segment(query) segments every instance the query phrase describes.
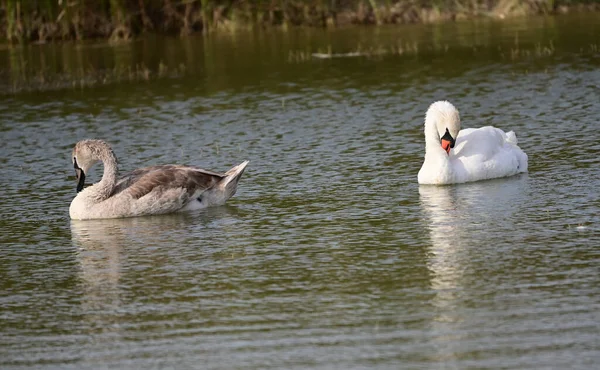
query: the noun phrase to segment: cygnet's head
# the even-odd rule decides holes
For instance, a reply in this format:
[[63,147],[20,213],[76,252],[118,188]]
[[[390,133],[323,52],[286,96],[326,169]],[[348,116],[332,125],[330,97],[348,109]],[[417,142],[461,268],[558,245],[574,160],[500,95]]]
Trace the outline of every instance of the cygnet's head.
[[437,133],[441,146],[448,154],[451,148],[453,148],[461,126],[459,112],[449,101],[437,101],[430,106],[426,114],[425,124],[427,132],[427,127],[432,125]]
[[82,140],[77,143],[73,149],[71,158],[72,159],[78,183],[77,188],[77,193],[83,189],[85,181],[85,177],[91,167],[99,161],[104,160],[106,156],[114,157],[112,150],[108,144],[101,140]]

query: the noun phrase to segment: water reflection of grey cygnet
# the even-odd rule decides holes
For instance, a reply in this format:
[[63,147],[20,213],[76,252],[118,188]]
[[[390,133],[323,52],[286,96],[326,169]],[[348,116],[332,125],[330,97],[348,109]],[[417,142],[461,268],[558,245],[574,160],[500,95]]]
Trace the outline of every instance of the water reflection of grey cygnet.
[[84,299],[82,301],[82,309],[88,320],[106,324],[119,320],[119,312],[129,296],[136,295],[131,289],[138,278],[154,280],[153,276],[165,262],[166,252],[157,249],[176,248],[188,242],[189,237],[197,238],[198,232],[194,229],[207,227],[207,223],[223,222],[216,229],[227,228],[226,215],[234,211],[228,207],[219,207],[203,212],[174,214],[161,216],[83,221],[71,221],[72,242],[77,252],[77,257],[81,267],[80,276],[83,286]]
[[510,245],[512,237],[507,238],[506,233],[514,229],[520,204],[524,202],[527,195],[527,175],[520,177],[453,186],[419,186],[420,202],[431,240],[427,264],[432,276],[431,287],[435,294],[432,300],[436,313],[432,325],[440,356],[454,356],[468,346],[468,338],[484,326],[484,322],[469,313],[475,308],[481,308],[483,312],[492,311],[494,307],[481,307],[487,304],[479,297],[494,294],[494,280],[503,277],[503,265],[506,261],[498,257],[507,240]]

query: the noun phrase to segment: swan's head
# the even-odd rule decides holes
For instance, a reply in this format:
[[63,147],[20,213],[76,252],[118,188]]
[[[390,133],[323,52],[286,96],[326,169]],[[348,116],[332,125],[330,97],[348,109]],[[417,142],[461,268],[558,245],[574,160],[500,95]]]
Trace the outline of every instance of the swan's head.
[[458,110],[448,101],[437,101],[430,106],[426,114],[425,125],[426,133],[435,131],[435,133],[443,149],[449,154],[450,149],[454,147],[456,139],[460,130],[460,118]]
[[76,144],[72,152],[72,159],[77,179],[77,192],[83,190],[86,175],[92,166],[99,161],[104,160],[107,155],[115,157],[113,151],[108,144],[100,140],[82,140]]

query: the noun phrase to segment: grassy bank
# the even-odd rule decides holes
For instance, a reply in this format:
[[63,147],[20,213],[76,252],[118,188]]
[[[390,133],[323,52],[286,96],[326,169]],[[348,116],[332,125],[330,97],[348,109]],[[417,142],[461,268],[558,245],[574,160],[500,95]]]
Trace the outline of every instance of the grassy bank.
[[351,24],[391,24],[441,21],[486,16],[502,18],[515,15],[564,12],[574,8],[583,9],[600,9],[600,0],[0,0],[0,32],[8,42],[43,42],[57,40],[79,40],[95,38],[106,38],[112,41],[126,40],[145,32],[155,32],[165,34],[186,35],[199,32],[230,31],[242,28],[306,26],[315,27],[333,27]]

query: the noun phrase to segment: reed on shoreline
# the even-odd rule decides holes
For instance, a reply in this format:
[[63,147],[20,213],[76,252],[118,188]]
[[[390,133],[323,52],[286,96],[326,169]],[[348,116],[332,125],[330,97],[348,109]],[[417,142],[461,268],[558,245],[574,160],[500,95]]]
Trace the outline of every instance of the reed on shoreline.
[[314,27],[333,27],[351,24],[376,25],[443,21],[485,16],[502,18],[515,15],[564,12],[573,8],[600,9],[600,0],[402,0],[0,0],[0,33],[7,42],[43,42],[61,40],[79,40],[97,38],[105,38],[112,42],[128,40],[137,35],[147,32],[176,35],[187,35],[200,32],[231,31],[244,28],[305,26]]

